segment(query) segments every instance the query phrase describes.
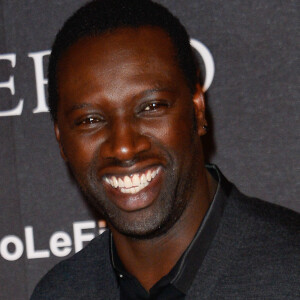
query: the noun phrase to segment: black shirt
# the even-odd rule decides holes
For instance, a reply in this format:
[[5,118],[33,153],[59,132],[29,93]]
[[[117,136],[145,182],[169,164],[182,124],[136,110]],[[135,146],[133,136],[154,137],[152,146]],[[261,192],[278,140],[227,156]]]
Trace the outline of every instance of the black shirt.
[[224,183],[222,184],[222,178],[216,166],[210,165],[205,166],[218,183],[217,189],[213,200],[196,234],[191,243],[176,264],[168,274],[162,278],[147,292],[135,277],[128,273],[125,269],[117,253],[112,237],[110,243],[111,262],[118,278],[120,289],[121,300],[148,299],[163,300],[174,299],[179,300],[184,299],[188,291],[197,272],[200,267],[212,240],[215,234],[221,217],[226,196],[224,187]]

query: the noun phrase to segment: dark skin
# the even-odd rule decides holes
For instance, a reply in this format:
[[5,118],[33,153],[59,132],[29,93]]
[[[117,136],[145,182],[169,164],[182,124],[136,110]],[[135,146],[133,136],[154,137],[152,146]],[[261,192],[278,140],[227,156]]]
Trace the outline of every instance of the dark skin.
[[[66,51],[60,60],[58,67],[58,82],[59,94],[58,119],[55,125],[55,134],[60,146],[62,156],[72,170],[77,181],[94,206],[106,215],[119,256],[126,269],[139,280],[146,290],[150,289],[158,280],[169,272],[189,245],[199,227],[213,197],[216,185],[204,166],[201,136],[205,134],[204,125],[206,125],[204,99],[200,84],[196,88],[196,93],[192,95],[175,58],[173,45],[165,32],[158,28],[142,27],[137,29],[125,28],[96,37],[79,40]],[[147,186],[136,192],[122,192],[121,188],[112,186],[108,179],[112,182],[114,178],[133,178],[134,174],[140,178],[148,172],[155,174]]]

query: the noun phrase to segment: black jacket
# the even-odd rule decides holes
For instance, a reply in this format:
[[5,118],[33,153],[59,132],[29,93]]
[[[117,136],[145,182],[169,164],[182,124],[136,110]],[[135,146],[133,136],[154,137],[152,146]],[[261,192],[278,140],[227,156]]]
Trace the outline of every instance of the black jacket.
[[[245,196],[223,177],[225,184],[221,187],[226,190],[227,197],[222,217],[218,229],[202,264],[197,273],[186,299],[290,299],[300,299],[300,221],[299,214],[282,207]],[[70,300],[85,299],[119,299],[119,293],[118,282],[110,260],[109,245],[109,230],[92,241],[82,250],[70,258],[56,265],[38,284],[30,300],[55,300],[66,299]]]

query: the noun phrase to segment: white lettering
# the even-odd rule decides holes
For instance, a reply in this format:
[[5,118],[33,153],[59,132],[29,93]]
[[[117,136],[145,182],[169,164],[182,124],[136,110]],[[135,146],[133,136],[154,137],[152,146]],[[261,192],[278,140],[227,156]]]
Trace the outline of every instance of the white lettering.
[[214,60],[212,55],[208,48],[202,43],[199,41],[195,39],[191,39],[190,42],[191,46],[195,48],[201,56],[203,60],[205,67],[205,78],[203,86],[203,92],[207,91],[211,85],[214,77],[215,69]]
[[[16,236],[10,235],[8,235],[2,239],[0,246],[0,251],[3,258],[9,261],[14,261],[18,259],[22,256],[24,249],[23,243],[22,243],[21,239]],[[14,252],[10,252],[8,248],[9,243],[10,244],[13,244],[15,248]]]
[[92,229],[96,227],[96,222],[92,221],[86,221],[82,222],[75,222],[73,225],[74,238],[74,242],[75,252],[76,252],[80,251],[83,247],[83,243],[84,241],[87,242],[93,239],[96,236],[92,233],[83,233],[82,230],[87,229]]
[[[18,236],[10,235],[4,236],[0,241],[0,256],[9,261],[14,261],[19,259],[24,254],[24,248],[26,248],[27,258],[30,259],[46,258],[50,257],[50,253],[58,257],[64,257],[70,254],[73,250],[73,246],[71,234],[63,231],[57,231],[52,234],[49,240],[49,249],[39,250],[35,249],[35,243],[33,227],[29,226],[24,227],[25,235],[25,241],[21,240]],[[81,250],[85,246],[83,242],[88,242],[94,238],[97,233],[101,234],[107,229],[105,220],[100,220],[96,222],[94,221],[88,221],[74,222],[73,225],[74,251],[77,252]],[[92,232],[84,232],[84,230],[88,230],[95,229],[97,225],[99,229]]]
[[49,245],[50,245],[51,252],[56,256],[58,257],[62,257],[66,256],[70,253],[72,249],[71,247],[72,243],[71,238],[67,233],[62,231],[58,231],[51,236]]
[[27,226],[26,228],[25,226],[25,235],[26,247],[27,255],[28,259],[41,258],[49,257],[50,255],[50,254],[49,250],[35,250],[34,241],[33,229],[31,226]]
[[27,56],[32,58],[34,62],[35,74],[36,81],[37,101],[37,107],[33,110],[33,114],[34,113],[48,112],[49,110],[46,101],[44,85],[48,84],[48,79],[44,78],[44,74],[43,61],[44,56],[50,55],[50,51],[46,49],[46,51],[33,52],[28,54],[29,55]]
[[[12,116],[21,115],[22,113],[23,108],[23,104],[24,100],[22,99],[21,98],[18,104],[15,108],[8,110],[4,111],[0,111],[0,117]],[[13,96],[15,93],[14,77],[11,75],[9,78],[9,80],[5,82],[0,82],[0,88],[8,88]],[[0,55],[0,60],[7,60],[11,62],[12,69],[13,68],[14,68],[16,64],[16,54],[2,54],[4,55]]]

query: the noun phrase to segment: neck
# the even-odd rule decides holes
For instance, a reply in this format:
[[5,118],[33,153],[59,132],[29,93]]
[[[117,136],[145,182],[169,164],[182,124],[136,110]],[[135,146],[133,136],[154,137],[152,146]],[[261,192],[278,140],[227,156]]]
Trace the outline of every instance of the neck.
[[113,228],[111,229],[118,254],[126,270],[138,279],[144,288],[148,290],[158,281],[171,270],[192,241],[204,217],[212,199],[216,188],[216,184],[204,167],[201,175],[200,182],[201,189],[196,189],[191,198],[185,210],[182,215],[172,228],[163,235],[147,240],[140,240],[131,238],[120,233]]

